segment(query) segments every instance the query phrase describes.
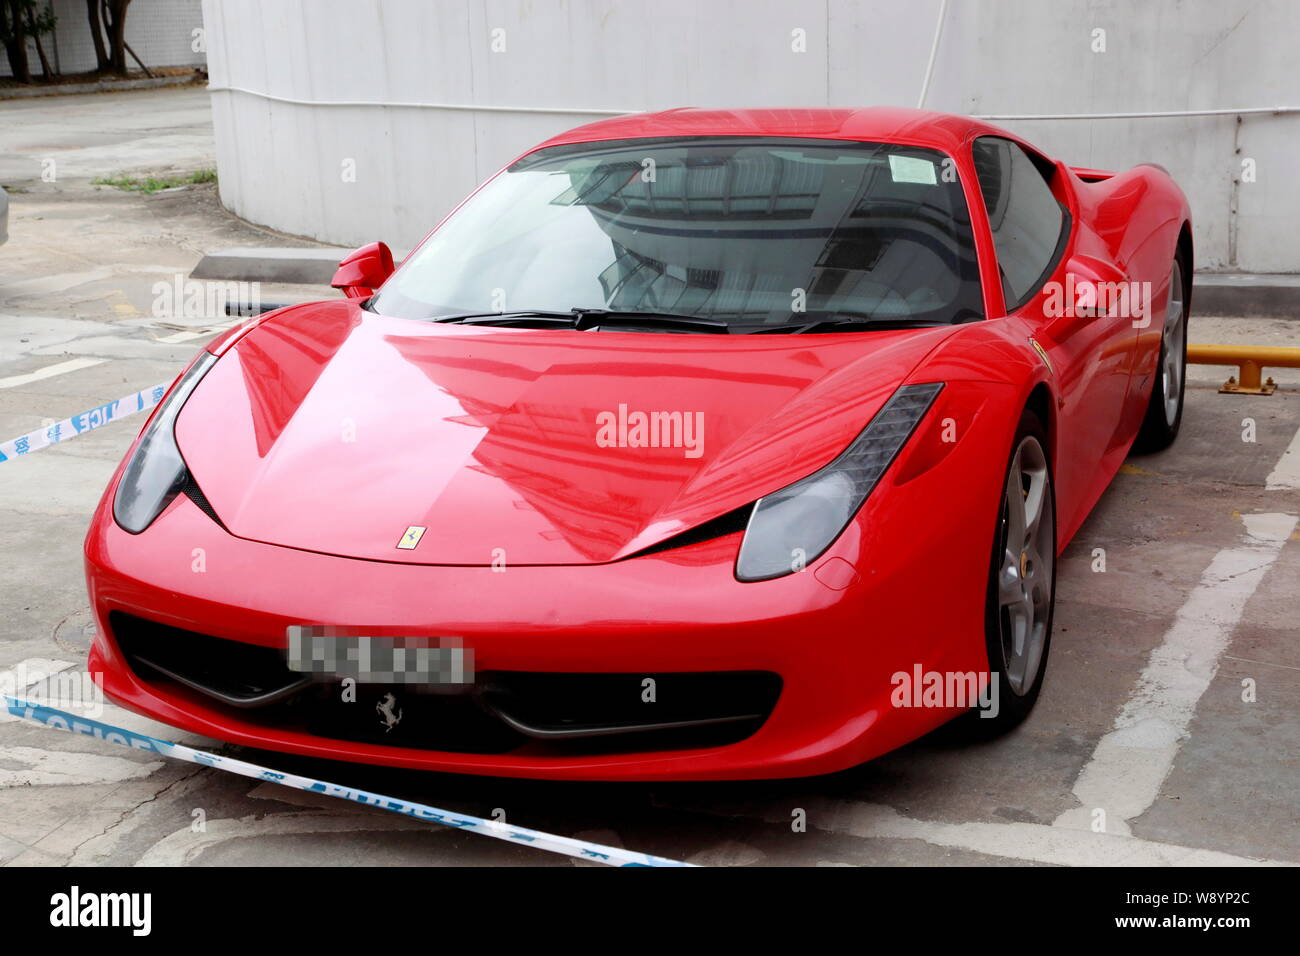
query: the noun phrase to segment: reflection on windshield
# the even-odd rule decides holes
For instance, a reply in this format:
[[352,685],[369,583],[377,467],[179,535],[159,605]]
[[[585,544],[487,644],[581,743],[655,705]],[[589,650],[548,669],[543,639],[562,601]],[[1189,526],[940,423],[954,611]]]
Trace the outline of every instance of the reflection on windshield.
[[724,321],[736,331],[772,331],[845,316],[890,322],[945,323],[983,315],[968,211],[950,162],[938,152],[913,147],[820,140],[729,138],[632,140],[554,147],[531,154],[498,176],[459,210],[386,284],[369,306],[379,313],[425,319],[459,313],[586,309],[668,313]]

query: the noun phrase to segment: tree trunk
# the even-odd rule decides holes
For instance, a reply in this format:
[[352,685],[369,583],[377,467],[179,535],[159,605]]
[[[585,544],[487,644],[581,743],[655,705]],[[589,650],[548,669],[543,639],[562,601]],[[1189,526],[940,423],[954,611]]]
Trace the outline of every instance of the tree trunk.
[[96,72],[101,73],[107,72],[109,65],[109,60],[104,43],[100,14],[100,0],[86,0],[87,14],[97,62]]
[[27,24],[34,42],[41,66],[43,78],[48,82],[52,79],[52,71],[41,42],[34,15],[33,8],[27,7]]
[[127,76],[126,50],[124,33],[127,7],[131,0],[105,0],[105,9],[108,29],[110,68],[113,73],[123,77]]
[[23,21],[22,10],[17,0],[5,0],[4,10],[0,11],[0,15],[6,18],[4,33],[7,38],[4,44],[8,58],[13,78],[21,83],[31,83],[31,76],[28,61],[26,42],[26,26]]

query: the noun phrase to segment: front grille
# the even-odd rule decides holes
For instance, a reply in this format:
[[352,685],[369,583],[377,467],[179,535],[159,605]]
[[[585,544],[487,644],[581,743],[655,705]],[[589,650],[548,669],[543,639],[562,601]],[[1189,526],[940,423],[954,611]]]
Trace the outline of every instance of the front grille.
[[170,626],[114,610],[109,616],[109,625],[119,647],[134,671],[143,675],[161,675],[228,705],[241,709],[263,707],[285,699],[307,685],[304,676],[288,670],[281,653],[276,649],[223,639]]
[[721,746],[747,738],[766,720],[781,692],[781,678],[772,672],[608,673],[481,672],[472,688],[355,684],[346,695],[340,681],[314,680],[288,669],[282,651],[173,627],[114,610],[108,617],[111,634],[134,672],[144,680],[176,684],[206,698],[206,705],[236,709],[242,719],[271,728],[293,729],[325,738],[456,753],[498,754],[519,750],[540,755],[614,753]]
[[497,754],[518,750],[528,739],[480,707],[472,694],[444,694],[416,691],[411,686],[355,685],[355,699],[345,700],[339,684],[318,683],[279,714],[267,716],[297,725],[308,732],[326,738],[415,749],[460,753]]
[[625,748],[626,740],[617,740],[631,735],[672,750],[672,740],[690,741],[684,746],[702,746],[733,742],[752,734],[770,713],[781,690],[781,678],[770,672],[571,674],[527,672],[502,672],[482,674],[480,692],[483,704],[513,728],[539,741],[572,743],[583,740],[583,749],[605,749],[601,744]]

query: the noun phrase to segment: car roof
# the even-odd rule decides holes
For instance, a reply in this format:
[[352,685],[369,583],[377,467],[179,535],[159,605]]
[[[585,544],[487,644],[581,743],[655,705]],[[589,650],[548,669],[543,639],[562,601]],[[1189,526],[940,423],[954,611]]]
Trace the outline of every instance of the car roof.
[[1019,137],[971,117],[898,107],[871,107],[851,109],[824,108],[710,109],[684,108],[607,118],[566,131],[541,144],[538,148],[565,144],[635,138],[702,136],[775,136],[893,143],[931,148],[954,154],[960,145],[975,135],[998,135],[1019,141]]

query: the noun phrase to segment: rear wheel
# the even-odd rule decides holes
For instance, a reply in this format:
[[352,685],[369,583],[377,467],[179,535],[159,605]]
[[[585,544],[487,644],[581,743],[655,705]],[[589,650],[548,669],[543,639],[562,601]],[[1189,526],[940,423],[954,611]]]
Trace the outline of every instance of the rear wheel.
[[1145,417],[1134,443],[1134,449],[1143,452],[1159,451],[1171,445],[1176,438],[1180,427],[1184,401],[1188,314],[1181,260],[1175,258],[1171,273],[1168,299],[1160,348],[1158,376],[1153,388]]
[[979,723],[994,734],[1011,728],[1024,719],[1033,708],[1041,688],[1049,652],[1054,606],[1056,541],[1053,481],[1046,451],[1047,443],[1044,427],[1032,412],[1025,410],[1020,421],[1007,470],[992,555],[986,614],[986,641],[991,681],[997,683],[996,710],[993,717],[981,712]]

